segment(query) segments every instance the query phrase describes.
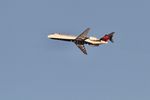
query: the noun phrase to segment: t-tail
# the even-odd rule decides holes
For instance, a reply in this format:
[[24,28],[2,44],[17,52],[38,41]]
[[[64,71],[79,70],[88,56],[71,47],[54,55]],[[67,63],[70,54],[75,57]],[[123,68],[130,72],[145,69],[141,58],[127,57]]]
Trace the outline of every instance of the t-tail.
[[113,39],[113,34],[116,32],[112,32],[108,34],[107,34],[101,38],[99,39],[106,42],[110,40],[113,44],[114,40]]
[[110,38],[109,40],[113,43],[114,42],[113,38],[113,34],[116,32],[110,32],[112,33],[108,34]]

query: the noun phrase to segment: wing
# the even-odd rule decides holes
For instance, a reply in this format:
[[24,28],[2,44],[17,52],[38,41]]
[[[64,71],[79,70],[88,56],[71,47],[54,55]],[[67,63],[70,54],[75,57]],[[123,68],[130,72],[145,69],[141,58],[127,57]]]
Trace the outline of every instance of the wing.
[[83,53],[87,55],[87,53],[86,49],[84,45],[76,44],[76,45]]
[[79,35],[76,39],[77,40],[85,40],[87,37],[87,35],[90,30],[90,28],[87,28],[86,30]]

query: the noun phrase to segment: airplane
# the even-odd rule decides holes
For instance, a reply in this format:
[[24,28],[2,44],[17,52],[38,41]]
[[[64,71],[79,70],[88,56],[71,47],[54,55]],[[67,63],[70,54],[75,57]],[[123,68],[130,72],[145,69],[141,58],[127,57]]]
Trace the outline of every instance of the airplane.
[[88,32],[89,34],[90,28],[88,28],[79,35],[77,36],[70,35],[66,35],[61,33],[53,33],[48,35],[48,38],[51,39],[58,40],[67,41],[75,43],[78,48],[85,54],[87,55],[87,52],[85,47],[84,44],[86,44],[94,46],[98,46],[102,44],[107,44],[109,40],[110,41],[113,43],[114,42],[113,40],[113,36],[115,32],[112,32],[108,34],[106,34],[101,38],[99,39],[95,37],[91,37],[87,36]]

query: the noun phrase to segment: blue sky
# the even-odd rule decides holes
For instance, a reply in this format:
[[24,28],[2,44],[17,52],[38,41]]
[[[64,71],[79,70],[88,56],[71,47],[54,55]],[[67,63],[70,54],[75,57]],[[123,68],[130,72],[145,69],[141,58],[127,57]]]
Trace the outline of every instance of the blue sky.
[[[150,56],[150,48],[149,43],[150,31],[149,27],[150,19],[149,21],[150,15],[149,10],[150,8],[148,0],[123,0],[125,1],[117,0],[76,0],[0,0],[0,43],[1,48],[0,53],[0,100],[42,100],[40,99],[48,100],[122,100],[150,100],[150,78],[149,80],[150,72],[150,64],[149,60]],[[105,34],[113,31],[117,32],[114,37],[115,43],[111,43],[97,47],[91,47],[87,45],[86,46],[88,52],[87,56],[82,54],[78,48],[72,43],[60,41],[48,40],[47,35],[54,32],[59,32],[77,35],[81,33],[81,32],[88,27],[92,28],[89,35],[99,37],[99,38]]]

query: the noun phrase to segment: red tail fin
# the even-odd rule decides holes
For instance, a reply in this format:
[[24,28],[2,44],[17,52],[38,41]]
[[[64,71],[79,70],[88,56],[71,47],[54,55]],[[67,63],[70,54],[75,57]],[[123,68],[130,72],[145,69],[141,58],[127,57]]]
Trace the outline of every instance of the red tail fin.
[[113,34],[116,32],[112,32],[108,34],[107,34],[100,39],[101,40],[108,42],[106,41],[110,40],[111,42],[115,42],[113,40]]

